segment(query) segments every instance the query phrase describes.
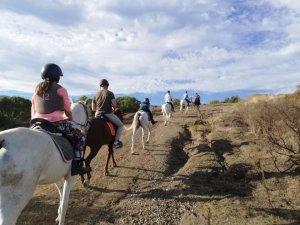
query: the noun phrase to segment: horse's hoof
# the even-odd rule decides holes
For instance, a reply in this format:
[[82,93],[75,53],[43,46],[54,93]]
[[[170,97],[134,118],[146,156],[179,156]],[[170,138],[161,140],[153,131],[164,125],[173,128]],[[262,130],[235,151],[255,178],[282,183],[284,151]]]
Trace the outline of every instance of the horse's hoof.
[[86,189],[87,188],[90,186],[90,182],[88,181],[84,181],[83,185]]

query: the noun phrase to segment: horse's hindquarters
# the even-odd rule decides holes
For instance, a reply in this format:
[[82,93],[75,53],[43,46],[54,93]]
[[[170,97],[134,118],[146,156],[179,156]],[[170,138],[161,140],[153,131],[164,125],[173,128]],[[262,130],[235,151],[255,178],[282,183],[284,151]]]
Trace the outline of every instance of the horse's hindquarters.
[[0,171],[10,171],[10,178],[14,174],[22,174],[22,177],[32,183],[53,183],[67,175],[70,167],[70,162],[67,163],[63,162],[62,158],[50,136],[45,133],[27,128],[17,128],[0,132],[0,140],[4,140],[2,152],[0,155]]

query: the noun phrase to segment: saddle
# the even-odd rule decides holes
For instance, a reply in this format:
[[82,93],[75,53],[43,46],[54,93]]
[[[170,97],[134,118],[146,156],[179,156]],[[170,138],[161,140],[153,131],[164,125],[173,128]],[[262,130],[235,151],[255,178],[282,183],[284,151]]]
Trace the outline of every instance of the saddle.
[[75,142],[73,138],[63,133],[55,127],[52,123],[47,120],[39,118],[37,118],[30,121],[30,128],[36,130],[46,133],[51,137],[53,141],[61,155],[63,160],[66,162],[72,160],[74,157],[74,150]]
[[109,129],[109,132],[113,135],[111,136],[115,136],[116,132],[116,126],[104,115],[106,114],[101,114],[98,116],[94,118],[96,119],[100,119],[104,121],[107,125]]

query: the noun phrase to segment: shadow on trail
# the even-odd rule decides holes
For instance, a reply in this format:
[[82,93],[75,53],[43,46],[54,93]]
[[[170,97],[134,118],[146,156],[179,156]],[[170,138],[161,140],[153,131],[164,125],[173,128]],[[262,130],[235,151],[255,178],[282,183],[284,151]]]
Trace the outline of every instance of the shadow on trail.
[[184,203],[189,203],[208,202],[214,200],[221,200],[225,198],[221,196],[210,197],[206,196],[192,197],[187,197],[189,196],[184,197],[181,195],[186,195],[190,194],[186,192],[178,189],[167,190],[167,189],[158,188],[156,189],[152,189],[148,191],[136,193],[137,197],[140,198],[151,199],[155,198],[158,199],[165,199],[163,200],[172,199],[176,199],[176,201]]
[[136,167],[122,166],[118,166],[118,168],[122,168],[131,170],[135,170],[149,172],[157,173],[162,174],[162,171],[156,170],[147,169],[143,168]]
[[102,193],[112,193],[116,192],[120,193],[129,194],[132,192],[130,190],[118,189],[111,189],[103,188],[96,186],[90,185],[88,188],[88,189]]
[[300,223],[300,211],[298,210],[289,209],[271,208],[269,209],[265,208],[256,208],[255,210],[259,212],[263,211],[264,212],[268,214],[274,215],[282,218],[287,219],[293,220],[295,221],[289,224],[290,225],[299,225]]
[[[59,200],[57,197],[48,197],[43,196],[32,198],[29,203],[22,212],[18,219],[16,225],[42,224],[45,225],[55,224],[55,220],[57,216],[57,212]],[[65,220],[65,224],[85,224],[94,217],[100,218],[109,222],[114,222],[114,214],[105,209],[97,207],[90,207],[89,203],[86,204],[74,203],[73,199],[83,199],[87,197],[81,193],[83,192],[72,191],[69,202],[67,214]],[[84,214],[81,213],[84,212]]]
[[190,136],[190,133],[186,128],[184,133],[179,133],[179,136],[175,139],[172,140],[170,144],[171,146],[171,151],[167,160],[167,164],[168,166],[165,172],[165,176],[169,176],[175,173],[187,162],[189,158],[187,154],[183,151],[183,149],[185,142]]

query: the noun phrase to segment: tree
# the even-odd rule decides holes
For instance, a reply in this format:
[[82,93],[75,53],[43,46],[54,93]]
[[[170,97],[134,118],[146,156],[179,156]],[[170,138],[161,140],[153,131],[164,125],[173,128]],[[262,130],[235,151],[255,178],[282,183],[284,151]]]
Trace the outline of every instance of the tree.
[[86,102],[89,114],[92,115],[94,115],[94,112],[92,110],[92,99],[87,97],[88,96],[82,96],[77,100],[80,101]]
[[88,100],[88,97],[86,96],[81,96],[79,99],[79,101],[84,101]]
[[226,98],[224,101],[224,103],[236,103],[240,101],[240,100],[239,96],[231,96],[230,98]]
[[173,103],[174,107],[176,107],[180,106],[180,100],[176,98],[173,98]]
[[141,102],[136,99],[137,98],[126,96],[122,97],[119,97],[116,99],[118,108],[122,110],[124,112],[135,112],[139,109],[140,105]]

